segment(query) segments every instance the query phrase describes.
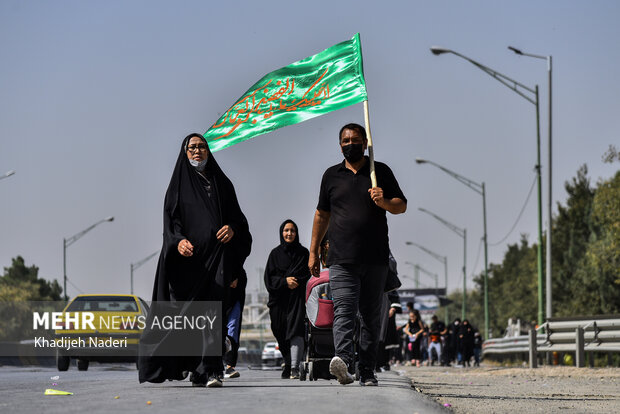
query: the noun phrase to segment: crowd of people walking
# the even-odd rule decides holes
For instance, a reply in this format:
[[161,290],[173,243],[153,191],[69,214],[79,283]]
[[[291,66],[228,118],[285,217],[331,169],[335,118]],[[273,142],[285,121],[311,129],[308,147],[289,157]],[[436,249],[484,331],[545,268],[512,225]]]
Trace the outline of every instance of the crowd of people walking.
[[413,303],[408,303],[409,319],[407,323],[397,328],[400,335],[399,347],[391,355],[391,363],[410,365],[419,367],[423,365],[459,366],[460,367],[479,366],[482,346],[482,338],[478,330],[471,325],[467,319],[463,320],[457,318],[447,326],[438,319],[437,315],[433,315],[430,324],[426,324],[422,321],[419,311],[413,308]]
[[[347,124],[340,129],[338,139],[344,160],[326,170],[321,181],[319,198],[314,217],[309,250],[300,244],[298,225],[290,219],[284,221],[278,230],[279,243],[268,255],[263,281],[269,294],[268,304],[272,330],[284,359],[282,378],[298,379],[306,347],[306,284],[311,277],[320,278],[321,266],[329,269],[329,296],[333,304],[333,357],[329,364],[329,373],[344,385],[354,381],[353,373],[358,369],[360,386],[377,386],[376,370],[390,369],[390,363],[405,362],[418,366],[425,364],[449,365],[455,361],[468,366],[472,357],[479,363],[475,330],[468,322],[457,319],[447,327],[434,316],[430,327],[424,323],[418,311],[410,303],[407,324],[396,327],[396,314],[402,312],[398,296],[394,291],[399,285],[395,261],[389,249],[386,213],[399,214],[406,212],[407,201],[392,171],[387,165],[364,156],[368,143],[365,129],[357,124]],[[224,378],[235,378],[241,376],[236,369],[247,279],[243,265],[251,250],[252,238],[233,185],[215,160],[204,137],[199,134],[190,134],[183,141],[164,201],[164,237],[153,290],[152,302],[174,305],[210,301],[221,303],[220,336],[205,331],[191,339],[200,351],[197,355],[183,356],[162,355],[161,349],[170,349],[175,339],[173,333],[145,329],[140,342],[139,382],[159,382],[184,379],[189,375],[193,385],[199,387],[222,387]],[[187,312],[188,305],[179,306],[181,313]],[[329,243],[326,235],[329,226]]]

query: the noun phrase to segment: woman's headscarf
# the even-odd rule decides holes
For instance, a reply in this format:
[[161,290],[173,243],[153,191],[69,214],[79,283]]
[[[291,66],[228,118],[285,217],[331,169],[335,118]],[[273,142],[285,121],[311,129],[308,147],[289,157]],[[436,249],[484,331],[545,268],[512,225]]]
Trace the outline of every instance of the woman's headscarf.
[[[200,134],[190,134],[183,141],[164,201],[164,217],[163,246],[157,271],[156,281],[153,294],[153,300],[168,300],[172,299],[185,300],[204,294],[195,281],[203,279],[206,273],[217,273],[218,285],[227,286],[235,277],[251,249],[251,237],[246,219],[239,206],[234,186],[221,169],[208,147],[206,140]],[[201,176],[190,163],[186,153],[189,141],[194,137],[198,137],[207,145],[208,157],[207,164]],[[216,233],[222,226],[228,224],[236,233],[229,243],[223,244],[217,240]],[[180,256],[177,249],[178,243],[187,238],[194,246],[193,255],[189,258]],[[223,272],[215,272],[220,265],[223,265]]]

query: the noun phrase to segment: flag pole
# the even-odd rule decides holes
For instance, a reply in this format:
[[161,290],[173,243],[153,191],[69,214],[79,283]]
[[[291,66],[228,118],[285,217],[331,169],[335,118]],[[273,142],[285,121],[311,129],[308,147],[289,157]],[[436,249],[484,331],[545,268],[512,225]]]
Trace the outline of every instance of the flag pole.
[[363,100],[364,108],[365,126],[368,144],[368,149],[370,164],[370,175],[372,186],[373,188],[377,187],[377,182],[375,170],[374,157],[374,151],[371,134],[370,127],[369,117],[368,100]]

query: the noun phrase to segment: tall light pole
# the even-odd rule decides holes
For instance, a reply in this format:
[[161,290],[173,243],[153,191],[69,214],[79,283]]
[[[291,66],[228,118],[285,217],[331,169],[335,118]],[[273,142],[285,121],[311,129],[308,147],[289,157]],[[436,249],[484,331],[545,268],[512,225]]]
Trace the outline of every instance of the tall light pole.
[[[536,111],[537,152],[537,162],[535,169],[537,173],[538,189],[538,252],[537,257],[538,279],[538,325],[542,324],[544,319],[543,311],[542,274],[542,201],[540,151],[540,122],[538,85],[533,89],[522,84],[472,59],[452,50],[436,46],[429,48],[433,54],[438,55],[447,53],[451,53],[468,61],[506,86],[529,102],[535,105]],[[527,95],[527,93],[533,94],[533,98]]]
[[453,224],[429,211],[423,208],[419,208],[419,210],[430,215],[443,224],[458,235],[463,238],[464,244],[464,250],[463,273],[463,292],[462,315],[462,319],[466,319],[466,304],[467,300],[466,295],[466,247],[467,233],[465,228],[461,228]]
[[413,272],[414,270],[414,275],[413,279],[415,284],[415,288],[418,289],[419,287],[419,272],[418,265],[414,263],[407,261],[406,260],[405,264],[412,266]]
[[68,238],[63,238],[63,267],[64,293],[64,297],[65,301],[68,301],[67,288],[67,283],[66,260],[66,252],[67,248],[74,243],[79,239],[98,225],[105,222],[111,222],[115,219],[112,215],[99,221],[78,233]]
[[160,250],[157,250],[150,255],[139,261],[130,265],[130,292],[133,296],[134,293],[133,284],[133,272],[138,268],[155,256],[156,254],[160,252]]
[[519,55],[542,59],[547,61],[548,80],[548,170],[548,188],[547,211],[547,229],[546,252],[546,317],[549,318],[552,316],[552,263],[551,259],[552,245],[552,155],[552,55],[545,56],[527,53],[523,52],[519,49],[509,46],[507,48]]
[[415,265],[419,273],[419,271],[421,271],[429,276],[430,276],[435,279],[435,284],[436,296],[438,296],[438,274],[430,272],[423,267],[418,264]]
[[10,170],[8,171],[1,176],[0,175],[0,179],[7,178],[15,174],[15,172],[14,170]]
[[489,329],[489,318],[488,295],[488,253],[487,230],[486,203],[486,198],[485,183],[483,182],[480,184],[440,165],[432,161],[419,158],[416,158],[416,163],[421,164],[430,164],[440,169],[482,196],[483,210],[483,230],[484,252],[484,278],[483,282],[484,296],[484,318],[485,322],[484,339],[488,339]]
[[[412,245],[422,250],[444,264],[445,287],[446,297],[448,293],[448,283],[447,260],[447,256],[443,256],[430,250],[423,246],[411,241],[406,241],[405,245]],[[447,326],[449,319],[448,312],[446,306],[446,317],[445,315],[446,324]]]

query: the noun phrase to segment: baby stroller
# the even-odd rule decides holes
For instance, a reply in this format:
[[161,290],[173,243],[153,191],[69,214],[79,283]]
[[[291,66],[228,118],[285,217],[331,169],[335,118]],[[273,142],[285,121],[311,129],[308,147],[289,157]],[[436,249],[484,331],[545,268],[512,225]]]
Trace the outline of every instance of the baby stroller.
[[[306,346],[304,362],[300,365],[300,381],[306,380],[315,381],[319,378],[326,379],[334,379],[335,377],[329,373],[329,364],[335,353],[333,334],[334,307],[329,284],[329,270],[323,270],[318,278],[311,278],[306,285]],[[354,339],[354,354],[357,361],[357,354],[358,322],[356,324]],[[357,370],[357,362],[352,366],[356,379],[360,379]]]

